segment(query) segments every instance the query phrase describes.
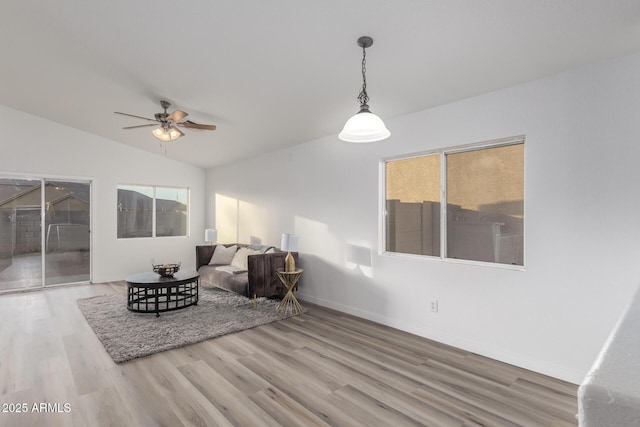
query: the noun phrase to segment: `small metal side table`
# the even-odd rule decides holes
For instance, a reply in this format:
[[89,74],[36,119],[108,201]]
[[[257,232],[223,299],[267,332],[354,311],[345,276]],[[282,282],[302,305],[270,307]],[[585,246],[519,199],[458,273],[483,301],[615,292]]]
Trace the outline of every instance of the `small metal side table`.
[[280,280],[287,289],[286,295],[284,297],[276,307],[277,312],[291,313],[295,315],[303,314],[303,309],[293,292],[294,288],[301,276],[304,270],[297,267],[293,272],[287,272],[282,269],[277,269],[276,273]]

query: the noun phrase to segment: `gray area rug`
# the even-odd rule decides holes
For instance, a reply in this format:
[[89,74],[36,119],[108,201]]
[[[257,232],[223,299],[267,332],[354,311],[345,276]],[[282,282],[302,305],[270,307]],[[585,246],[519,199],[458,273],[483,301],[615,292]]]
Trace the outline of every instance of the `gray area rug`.
[[159,318],[153,313],[131,313],[126,307],[126,294],[104,295],[81,299],[77,301],[79,308],[113,360],[119,363],[231,333],[255,327],[291,317],[290,314],[276,313],[275,308],[279,301],[262,298],[258,298],[257,310],[253,310],[253,300],[233,293],[213,288],[200,288],[198,305],[175,311],[161,313]]

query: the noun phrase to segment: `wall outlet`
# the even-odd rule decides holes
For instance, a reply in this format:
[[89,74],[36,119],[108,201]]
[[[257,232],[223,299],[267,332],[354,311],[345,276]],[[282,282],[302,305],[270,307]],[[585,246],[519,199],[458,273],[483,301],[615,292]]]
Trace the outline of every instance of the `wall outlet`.
[[430,302],[430,306],[431,312],[436,313],[438,312],[438,300],[433,300]]

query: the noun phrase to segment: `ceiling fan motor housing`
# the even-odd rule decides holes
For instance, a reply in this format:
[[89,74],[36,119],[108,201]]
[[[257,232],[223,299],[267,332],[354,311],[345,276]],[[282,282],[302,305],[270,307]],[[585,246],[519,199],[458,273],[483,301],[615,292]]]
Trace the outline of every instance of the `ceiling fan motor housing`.
[[166,113],[166,111],[163,113],[156,113],[155,116],[156,120],[160,121],[161,122],[166,122],[169,115],[169,114]]

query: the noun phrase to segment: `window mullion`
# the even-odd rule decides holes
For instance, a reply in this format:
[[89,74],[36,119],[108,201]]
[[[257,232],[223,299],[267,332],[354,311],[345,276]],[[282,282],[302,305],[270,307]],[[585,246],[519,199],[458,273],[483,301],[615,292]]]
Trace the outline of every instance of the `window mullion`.
[[156,195],[157,197],[156,192],[157,190],[155,186],[152,186],[153,190],[152,211],[152,237],[156,238],[156,199],[157,201]]
[[447,184],[446,179],[447,175],[446,170],[447,165],[446,158],[446,153],[442,152],[440,156],[441,158],[441,177],[440,181],[441,189],[440,223],[440,257],[444,260],[447,256],[447,244],[446,246],[447,238],[446,232],[447,224]]

